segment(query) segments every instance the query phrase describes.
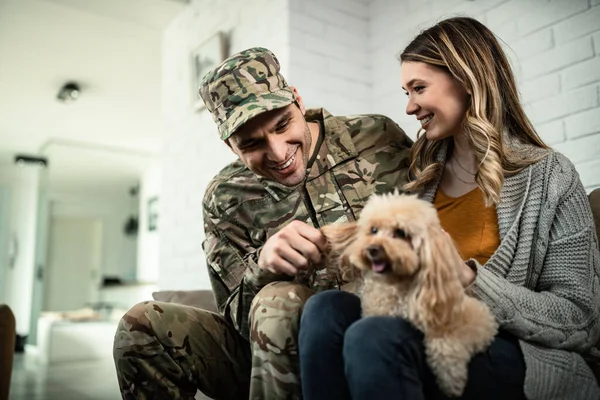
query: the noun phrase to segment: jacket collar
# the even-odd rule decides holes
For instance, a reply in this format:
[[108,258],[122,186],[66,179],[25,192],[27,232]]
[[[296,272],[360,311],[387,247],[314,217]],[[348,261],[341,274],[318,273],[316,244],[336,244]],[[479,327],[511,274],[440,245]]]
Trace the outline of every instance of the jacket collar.
[[317,109],[307,110],[306,115],[307,122],[315,122],[322,121],[324,127],[323,140],[317,156],[308,172],[308,180],[311,180],[321,175],[334,167],[340,163],[357,156],[357,153],[349,130],[345,123],[333,116],[323,108]]
[[[514,175],[504,176],[504,182],[500,194],[500,201],[496,206],[501,243],[498,249],[486,264],[486,267],[500,276],[507,276],[506,262],[503,257],[514,257],[518,240],[521,218],[526,203],[531,194],[532,182],[535,162]],[[512,148],[515,155],[519,157],[538,158],[543,158],[552,151],[534,146],[522,143],[516,139],[510,139],[505,136],[506,143]],[[429,202],[433,201],[441,180],[441,173],[438,178],[423,190],[421,197]],[[441,165],[443,172],[451,138],[445,141],[441,147],[436,159]],[[542,199],[545,197],[547,188],[543,187]]]
[[[310,109],[306,111],[305,118],[307,122],[317,122],[322,121],[324,129],[322,142],[319,148],[315,149],[317,156],[312,164],[307,171],[307,176],[306,180],[313,180],[333,168],[340,163],[357,156],[357,153],[349,130],[345,123],[331,114],[323,108],[317,109]],[[300,187],[305,184],[305,181],[294,187],[288,187],[268,178],[258,177],[268,193],[278,202]]]
[[[505,237],[513,224],[517,221],[521,213],[531,185],[532,166],[530,165],[522,170],[518,173],[504,178],[504,182],[500,194],[500,203],[497,204],[497,208],[499,231],[501,239]],[[442,174],[439,174],[435,181],[426,187],[424,189],[421,196],[423,199],[433,203],[436,193],[442,178]],[[451,139],[446,139],[442,145],[435,160],[441,164],[441,171],[444,171],[446,161],[451,141]],[[529,157],[537,148],[511,140],[510,145],[520,153],[524,154],[529,150]],[[544,152],[548,151],[539,149]]]

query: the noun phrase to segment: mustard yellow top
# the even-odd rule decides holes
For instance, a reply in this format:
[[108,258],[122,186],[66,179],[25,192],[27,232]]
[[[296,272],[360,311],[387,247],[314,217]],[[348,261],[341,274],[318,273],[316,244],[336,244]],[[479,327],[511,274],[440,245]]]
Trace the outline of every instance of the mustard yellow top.
[[457,198],[448,197],[439,187],[433,203],[438,213],[442,227],[453,239],[459,252],[464,260],[473,258],[479,261],[482,265],[488,261],[500,244],[500,240],[496,206],[486,207],[482,191],[477,188]]

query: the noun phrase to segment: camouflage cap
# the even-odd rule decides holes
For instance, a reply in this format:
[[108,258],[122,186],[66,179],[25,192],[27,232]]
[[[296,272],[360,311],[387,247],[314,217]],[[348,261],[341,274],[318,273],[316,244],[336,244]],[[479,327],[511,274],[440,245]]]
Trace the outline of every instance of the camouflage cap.
[[226,140],[244,123],[263,112],[285,107],[296,100],[294,93],[280,73],[280,63],[270,50],[258,47],[245,50],[230,57],[203,77],[199,93],[217,125],[221,139]]

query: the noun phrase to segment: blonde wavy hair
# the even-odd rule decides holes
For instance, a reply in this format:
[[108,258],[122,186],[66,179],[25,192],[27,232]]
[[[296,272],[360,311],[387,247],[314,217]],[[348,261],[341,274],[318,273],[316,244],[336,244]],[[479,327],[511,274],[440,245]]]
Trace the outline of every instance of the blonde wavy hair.
[[[505,134],[521,142],[545,149],[549,148],[537,134],[521,106],[514,76],[508,60],[496,36],[486,27],[475,19],[466,17],[457,17],[444,20],[421,32],[404,50],[399,57],[401,62],[423,62],[441,69],[448,73],[462,85],[470,95],[470,102],[463,124],[463,131],[479,164],[475,180],[483,192],[487,205],[498,203],[505,175],[514,174],[543,157],[525,156],[518,152],[503,138]],[[444,141],[429,141],[421,129],[412,150],[410,171],[415,178],[404,186],[407,191],[416,192],[435,180],[442,172],[442,165],[435,159]]]

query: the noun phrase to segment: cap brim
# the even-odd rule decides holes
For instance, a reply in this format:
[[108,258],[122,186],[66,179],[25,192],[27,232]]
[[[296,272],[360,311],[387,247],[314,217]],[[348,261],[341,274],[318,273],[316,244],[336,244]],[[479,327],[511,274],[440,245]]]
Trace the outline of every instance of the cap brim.
[[251,119],[265,112],[285,107],[293,103],[296,99],[293,90],[289,88],[280,89],[276,91],[246,98],[239,104],[235,107],[235,111],[218,127],[219,133],[222,140],[228,139],[238,128]]

